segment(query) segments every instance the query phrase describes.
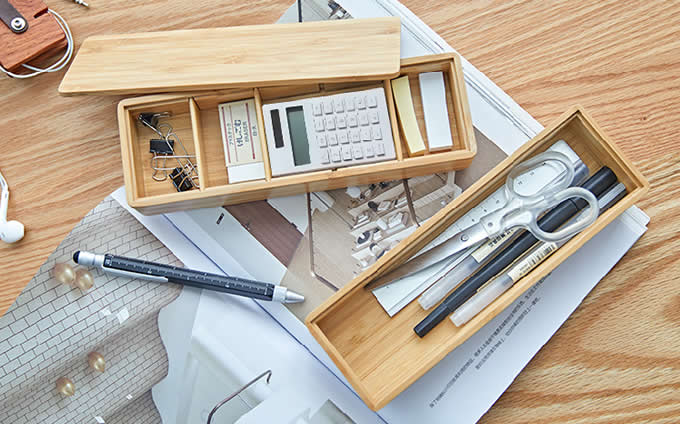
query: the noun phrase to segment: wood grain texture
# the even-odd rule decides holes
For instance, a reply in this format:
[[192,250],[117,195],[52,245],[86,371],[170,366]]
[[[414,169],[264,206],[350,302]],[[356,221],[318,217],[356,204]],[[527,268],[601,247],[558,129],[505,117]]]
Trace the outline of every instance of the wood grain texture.
[[[229,183],[225,163],[222,133],[217,105],[225,102],[253,98],[258,106],[262,104],[259,87],[181,94],[169,94],[132,97],[120,102],[118,107],[123,171],[130,205],[146,215],[195,208],[235,204],[315,191],[321,191],[462,169],[468,167],[476,152],[476,142],[464,85],[460,58],[454,52],[408,59],[398,75],[414,75],[418,72],[445,71],[448,83],[449,112],[456,148],[416,157],[399,158],[400,136],[396,125],[391,126],[397,157],[393,160],[275,177],[271,176],[261,107],[255,108],[260,130],[266,178],[247,182]],[[162,122],[171,124],[191,155],[197,152],[195,163],[199,170],[200,190],[177,192],[171,184],[154,179],[149,165],[148,140],[155,134],[139,123],[137,117],[140,112],[151,113],[170,113],[170,118],[163,118]],[[337,89],[338,84],[319,84],[318,90],[324,95],[384,86],[388,112],[393,122],[396,114],[389,89],[390,79],[372,81],[345,82],[342,89]],[[318,97],[319,93],[299,95],[295,85],[286,85],[290,93],[285,98],[269,99],[269,102],[289,101],[297,98]],[[425,126],[421,105],[415,122],[423,130]],[[421,102],[419,88],[413,102]],[[310,86],[302,84],[301,91],[307,91]],[[326,85],[335,86],[330,91]]]
[[121,94],[138,95],[143,93],[180,92],[243,87],[264,87],[308,82],[359,81],[369,79],[383,79],[395,76],[399,69],[400,29],[399,19],[390,17],[341,21],[307,22],[302,25],[292,24],[249,25],[230,27],[94,36],[84,41],[59,88],[60,93],[67,95],[84,94]]
[[28,28],[24,33],[18,34],[13,33],[4,23],[0,23],[0,65],[11,71],[17,71],[21,65],[49,52],[53,53],[66,46],[66,36],[54,17],[47,13],[47,5],[39,0],[12,0],[11,3],[27,22]]
[[[413,232],[399,245],[380,258],[378,262],[347,284],[307,316],[306,323],[310,331],[370,408],[376,411],[384,406],[490,321],[566,259],[619,215],[638,201],[648,192],[649,184],[641,174],[583,110],[576,107],[564,114],[562,118],[523,145]],[[591,171],[608,166],[626,187],[628,194],[596,219],[593,225],[582,231],[534,269],[463,326],[457,327],[448,323],[441,323],[421,339],[413,333],[413,327],[433,311],[424,311],[417,302],[412,302],[394,317],[389,317],[366,286],[377,277],[394,270],[423,248],[483,200],[502,187],[513,167],[554,145],[559,140],[564,140]]]
[[[680,146],[678,142],[680,105],[680,37],[680,2],[611,1],[583,2],[543,0],[509,2],[485,0],[464,2],[403,0],[406,5],[543,124],[552,122],[574,103],[582,104],[650,181],[652,189],[639,204],[651,218],[649,230],[599,284],[483,418],[481,423],[676,423],[680,414],[680,286],[677,281],[680,270],[680,178]],[[25,239],[13,247],[0,243],[0,311],[5,311],[51,252],[80,219],[114,189],[123,184],[116,112],[117,98],[60,98],[56,90],[63,75],[46,75],[26,82],[0,78],[0,152],[0,168],[12,187],[8,216],[22,221],[28,229]],[[293,1],[237,1],[197,0],[193,2],[152,0],[131,7],[129,2],[92,0],[90,11],[65,1],[52,5],[69,21],[78,45],[86,36],[98,34],[273,23]]]

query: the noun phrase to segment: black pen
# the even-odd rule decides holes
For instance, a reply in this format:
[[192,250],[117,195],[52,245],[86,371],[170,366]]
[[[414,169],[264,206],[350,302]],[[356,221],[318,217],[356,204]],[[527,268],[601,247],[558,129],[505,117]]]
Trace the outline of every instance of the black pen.
[[[525,231],[511,244],[505,248],[488,263],[470,277],[417,325],[414,330],[419,337],[423,337],[437,325],[475,294],[480,287],[497,275],[534,245],[538,241],[531,232]],[[543,216],[538,222],[541,229],[551,232],[557,229],[587,205],[586,200],[570,198],[561,203]],[[603,167],[580,186],[599,197],[617,182],[616,174],[607,167]]]
[[304,301],[303,296],[279,285],[251,280],[208,273],[157,263],[107,254],[96,254],[82,251],[76,251],[73,256],[73,261],[80,265],[97,267],[108,273],[125,277],[142,279],[164,283],[169,282],[210,290],[257,299],[271,301],[276,301],[284,303],[296,303]]

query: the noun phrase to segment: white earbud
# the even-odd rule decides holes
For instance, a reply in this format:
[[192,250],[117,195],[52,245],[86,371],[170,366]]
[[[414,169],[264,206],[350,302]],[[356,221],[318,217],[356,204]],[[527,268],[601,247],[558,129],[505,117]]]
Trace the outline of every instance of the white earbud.
[[15,220],[7,222],[7,213],[9,201],[9,186],[0,172],[0,186],[1,190],[0,199],[0,240],[1,240],[7,243],[13,243],[22,239],[24,235],[24,228],[23,224]]

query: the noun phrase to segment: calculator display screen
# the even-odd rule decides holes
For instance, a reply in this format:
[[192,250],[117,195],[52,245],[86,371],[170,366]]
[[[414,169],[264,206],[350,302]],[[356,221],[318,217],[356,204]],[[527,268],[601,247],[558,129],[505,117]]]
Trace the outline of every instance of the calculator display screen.
[[309,141],[308,141],[304,115],[302,106],[288,107],[286,110],[287,118],[290,136],[292,144],[293,156],[295,166],[311,164],[309,148]]

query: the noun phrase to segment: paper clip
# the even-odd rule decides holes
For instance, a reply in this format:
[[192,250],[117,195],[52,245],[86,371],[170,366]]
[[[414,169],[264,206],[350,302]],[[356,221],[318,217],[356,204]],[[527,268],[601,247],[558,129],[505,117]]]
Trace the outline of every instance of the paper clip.
[[[159,123],[159,119],[171,116],[167,111],[162,113],[139,113],[138,121],[156,133],[161,139],[150,139],[150,151],[153,155],[149,164],[153,170],[152,177],[155,181],[165,181],[169,178],[179,192],[199,188],[197,167],[193,162],[197,156],[189,154],[184,145],[169,123]],[[175,164],[167,164],[168,160],[177,162]],[[179,147],[179,155],[175,150]]]

